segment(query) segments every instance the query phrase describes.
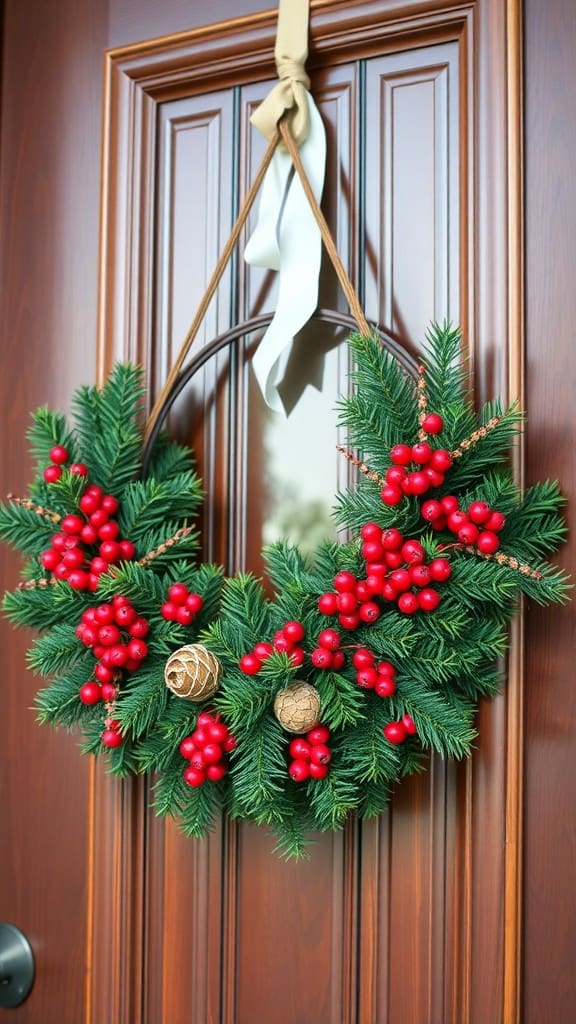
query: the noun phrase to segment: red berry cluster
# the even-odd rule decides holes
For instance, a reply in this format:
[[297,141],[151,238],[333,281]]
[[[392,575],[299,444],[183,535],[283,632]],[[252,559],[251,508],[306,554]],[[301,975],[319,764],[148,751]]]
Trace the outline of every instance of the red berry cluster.
[[416,726],[410,715],[406,713],[403,715],[401,720],[388,723],[382,730],[387,740],[394,745],[398,745],[404,742],[409,735],[417,735],[417,730]]
[[184,626],[190,625],[203,607],[203,600],[200,595],[190,592],[185,583],[177,582],[170,587],[168,594],[168,600],[161,606],[161,616],[168,621],[175,621]]
[[219,715],[209,711],[203,711],[198,715],[195,731],[182,740],[179,747],[180,754],[190,763],[182,775],[185,781],[190,787],[199,787],[207,781],[218,782],[225,776],[227,769],[224,756],[236,748],[237,742],[227,727],[220,719]]
[[396,692],[396,685],[395,681],[396,669],[392,663],[383,660],[377,662],[375,654],[369,649],[360,647],[354,653],[352,661],[356,671],[355,681],[360,688],[371,689],[382,698],[390,697]]
[[318,636],[317,640],[318,646],[311,652],[311,660],[313,664],[317,669],[338,671],[345,665],[345,655],[343,651],[339,649],[341,642],[341,635],[337,630],[329,628],[321,631]]
[[497,535],[503,528],[506,522],[504,514],[493,509],[484,501],[473,501],[467,511],[460,509],[458,499],[454,496],[448,495],[438,500],[428,500],[421,505],[421,515],[436,530],[448,530],[456,535],[461,544],[475,546],[482,554],[491,554],[499,548],[500,542]]
[[[100,575],[119,562],[132,560],[137,552],[132,541],[120,539],[120,526],[114,518],[119,508],[119,502],[114,496],[105,494],[99,486],[94,484],[86,487],[79,501],[79,507],[83,515],[74,513],[64,516],[60,523],[61,531],[53,535],[51,548],[44,551],[40,557],[43,567],[60,580],[66,580],[73,589],[96,591]],[[87,554],[86,547],[98,545],[98,554],[92,558]]]
[[304,626],[298,621],[293,620],[286,623],[274,636],[273,644],[263,641],[257,643],[251,652],[247,653],[241,657],[239,664],[241,671],[247,675],[256,675],[261,669],[264,661],[276,651],[287,653],[293,665],[298,666],[303,663],[305,655],[303,648],[299,646],[305,635]]
[[128,672],[136,671],[149,651],[143,638],[149,633],[148,621],[138,615],[129,599],[117,594],[110,603],[87,609],[84,613],[75,633],[85,646],[91,648],[97,661],[94,672],[97,681],[91,680],[81,687],[79,697],[84,704],[94,704],[101,700],[109,702],[114,700],[117,692],[115,681],[118,677],[118,670],[123,669]]
[[[427,441],[423,440],[412,446],[404,444],[395,445],[390,452],[391,465],[385,475],[385,483],[381,491],[381,498],[386,505],[393,506],[398,505],[404,496],[421,496],[432,487],[438,487],[443,484],[446,473],[452,465],[452,456],[448,450],[441,448],[433,449]],[[439,415],[432,413],[424,418],[422,428],[427,434],[440,433],[443,428],[443,421]]]
[[331,759],[331,753],[328,743],[330,736],[330,730],[325,725],[318,725],[307,732],[304,737],[295,737],[289,744],[289,754],[292,759],[287,772],[293,780],[300,783],[312,779],[322,779],[326,777],[329,770],[328,766]]
[[362,622],[366,624],[374,622],[381,614],[380,606],[371,599],[376,592],[368,584],[368,580],[360,580],[351,572],[344,570],[337,573],[334,578],[334,592],[328,592],[320,596],[318,603],[319,610],[326,615],[338,615],[339,624],[345,629],[352,630],[357,628]]
[[[44,478],[47,483],[54,483],[59,480],[62,474],[62,469],[69,459],[69,454],[67,449],[61,445],[56,445],[50,451],[51,464],[44,469]],[[85,477],[88,473],[88,469],[86,465],[82,463],[73,463],[68,468],[71,474]]]

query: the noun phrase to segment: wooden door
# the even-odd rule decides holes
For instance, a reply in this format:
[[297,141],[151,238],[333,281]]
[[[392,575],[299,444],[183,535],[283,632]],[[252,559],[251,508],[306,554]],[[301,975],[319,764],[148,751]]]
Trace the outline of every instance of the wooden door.
[[[308,1024],[539,1023],[569,1020],[573,998],[570,856],[574,834],[564,777],[574,722],[569,673],[572,612],[530,612],[528,638],[515,629],[506,696],[480,710],[478,751],[466,767],[433,763],[428,774],[404,784],[381,821],[318,840],[309,863],[283,864],[265,832],[226,823],[207,841],[194,844],[148,812],[149,792],[143,783],[120,784],[79,758],[73,739],[37,729],[28,710],[37,682],[23,671],[27,637],[1,625],[6,676],[2,731],[0,914],[28,932],[38,959],[34,996],[12,1016],[25,1024],[137,1024]],[[73,386],[95,375],[100,98],[105,97],[98,374],[116,358],[138,358],[148,369],[152,395],[158,391],[263,148],[247,121],[272,76],[275,17],[259,0],[215,0],[208,13],[198,4],[77,0],[5,0],[1,202],[3,370],[0,381],[4,447],[0,467],[3,491],[23,489],[28,475],[23,440],[28,408],[45,401],[65,408]],[[527,450],[529,479],[557,473],[569,488],[573,466],[560,441],[571,415],[569,279],[574,200],[564,188],[560,211],[549,183],[571,160],[569,89],[564,89],[576,32],[570,0],[551,0],[548,20],[536,0],[526,0],[526,61],[549,86],[545,96],[527,73],[528,323],[523,331],[521,184],[521,3],[495,0],[313,0],[310,73],[328,131],[329,165],[324,207],[368,313],[413,352],[431,316],[459,319],[475,369],[478,400],[496,392],[527,398],[532,417]],[[321,524],[344,471],[335,458],[334,398],[345,384],[346,350],[336,335],[306,332],[306,349],[290,371],[292,413],[286,424],[268,418],[255,392],[249,366],[252,341],[207,368],[175,410],[171,429],[195,446],[208,492],[204,521],[205,556],[259,571],[261,542],[274,530],[295,531],[293,483]],[[273,286],[264,273],[245,270],[237,257],[208,316],[200,345],[233,322],[273,305]],[[323,273],[322,305],[343,306],[332,275]],[[550,361],[544,341],[549,307],[558,310]],[[1,550],[2,582],[13,585],[17,562]],[[299,438],[313,431],[318,448],[298,459]],[[524,392],[524,332],[528,347],[528,386]],[[553,394],[552,363],[564,369]]]

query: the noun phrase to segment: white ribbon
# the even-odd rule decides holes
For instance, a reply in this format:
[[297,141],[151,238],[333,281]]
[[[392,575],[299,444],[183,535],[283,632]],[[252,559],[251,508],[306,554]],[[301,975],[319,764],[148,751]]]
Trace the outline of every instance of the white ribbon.
[[[275,315],[264,336],[253,359],[254,372],[266,402],[273,411],[286,413],[277,386],[283,377],[294,337],[310,318],[317,307],[322,242],[319,229],[297,174],[290,177],[292,162],[288,153],[279,147],[265,176],[262,188],[258,223],[245,248],[244,257],[247,263],[279,271],[278,298]],[[310,94],[305,92],[309,116],[309,133],[300,148],[300,156],[315,196],[320,202],[325,178],[326,136],[322,119]]]

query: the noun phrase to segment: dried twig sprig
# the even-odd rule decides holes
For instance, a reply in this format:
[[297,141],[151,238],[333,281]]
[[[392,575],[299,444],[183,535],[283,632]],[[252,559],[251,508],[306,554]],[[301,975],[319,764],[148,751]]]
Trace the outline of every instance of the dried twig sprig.
[[519,562],[516,558],[507,555],[500,551],[492,553],[485,553],[478,551],[478,549],[471,545],[455,545],[455,547],[482,558],[486,560],[493,560],[501,565],[505,565],[521,573],[522,575],[537,579],[542,579],[542,574],[527,564]]
[[364,462],[355,457],[350,451],[343,446],[337,445],[337,449],[350,463],[358,468],[361,473],[371,480],[382,486],[386,483],[385,479],[381,477]]
[[181,528],[171,537],[162,543],[155,549],[147,554],[136,563],[141,566],[145,566],[161,555],[191,533],[194,528],[190,526]]
[[494,416],[487,424],[472,432],[469,438],[463,440],[458,447],[451,452],[452,459],[455,460],[459,458],[472,448],[492,430],[498,425],[502,418],[499,416]]
[[31,580],[19,583],[17,589],[20,590],[26,590],[43,589],[55,585],[58,581],[54,576],[49,578],[43,578],[35,580]]
[[420,427],[418,435],[420,441],[425,441],[428,435],[423,428],[423,422],[425,418],[428,405],[428,397],[426,389],[427,387],[425,377],[425,367],[422,365],[418,365],[418,376],[416,384],[416,389],[418,408],[419,409],[418,420]]
[[37,515],[54,523],[60,522],[62,517],[58,513],[39,505],[28,499],[21,498],[11,493],[7,494],[7,500],[15,504],[31,510]]

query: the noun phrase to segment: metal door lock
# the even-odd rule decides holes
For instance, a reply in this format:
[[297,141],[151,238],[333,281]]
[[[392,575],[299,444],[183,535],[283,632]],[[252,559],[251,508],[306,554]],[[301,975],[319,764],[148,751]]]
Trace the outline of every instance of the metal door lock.
[[26,1000],[33,986],[35,972],[34,955],[29,942],[20,930],[10,923],[0,922],[0,1008],[10,1008],[18,1006]]

